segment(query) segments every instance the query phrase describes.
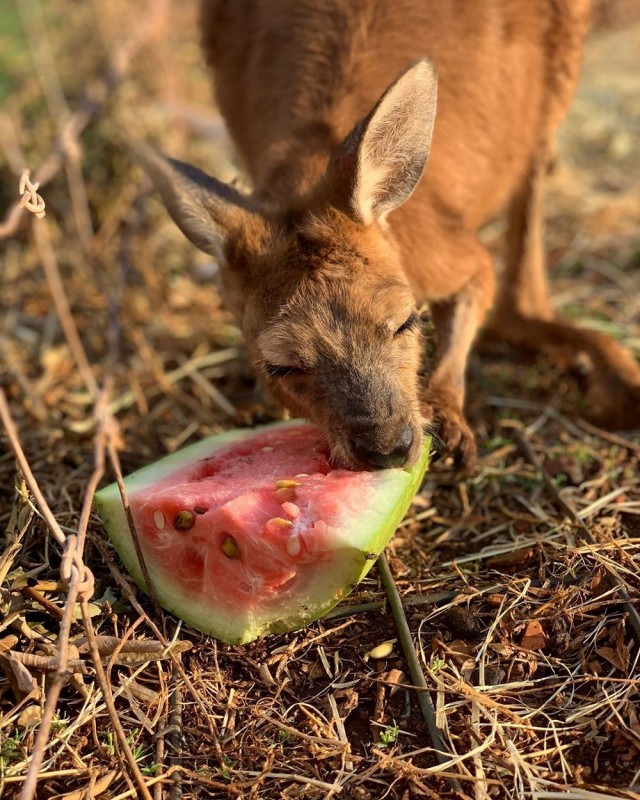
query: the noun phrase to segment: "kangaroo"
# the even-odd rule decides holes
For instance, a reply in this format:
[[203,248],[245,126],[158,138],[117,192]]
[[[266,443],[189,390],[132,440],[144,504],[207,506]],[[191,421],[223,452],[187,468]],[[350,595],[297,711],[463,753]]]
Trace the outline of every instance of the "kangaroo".
[[[217,102],[253,186],[249,197],[184,163],[144,150],[141,156],[175,222],[196,246],[219,259],[224,298],[243,330],[252,363],[270,391],[291,412],[308,418],[323,428],[336,466],[371,469],[408,465],[416,459],[425,427],[436,426],[446,447],[463,465],[472,466],[477,451],[464,411],[466,358],[482,323],[516,347],[586,355],[591,365],[588,402],[597,423],[626,428],[640,423],[640,368],[632,356],[606,335],[579,329],[553,316],[543,252],[542,187],[553,136],[574,92],[589,13],[589,0],[204,0],[200,9],[203,48],[214,75]],[[481,225],[504,212],[508,221],[506,267],[497,290],[492,258],[476,235]],[[418,379],[423,341],[418,308],[428,305],[436,335],[435,365],[425,380]]]

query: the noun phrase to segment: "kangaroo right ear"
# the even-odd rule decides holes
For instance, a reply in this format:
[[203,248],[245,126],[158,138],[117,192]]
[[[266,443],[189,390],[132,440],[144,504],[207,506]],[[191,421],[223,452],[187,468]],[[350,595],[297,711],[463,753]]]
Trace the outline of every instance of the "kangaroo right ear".
[[254,227],[260,216],[251,208],[248,200],[234,189],[190,165],[164,156],[146,145],[136,143],[131,145],[133,152],[152,180],[171,217],[185,235],[196,247],[222,261],[226,261],[225,252],[229,244],[249,227]]
[[418,184],[428,158],[436,109],[437,79],[435,69],[430,61],[423,59],[410,68],[393,84],[388,88],[370,114],[356,126],[337,151],[329,167],[329,186],[336,196],[339,206],[358,222],[367,224],[380,219],[406,201]]

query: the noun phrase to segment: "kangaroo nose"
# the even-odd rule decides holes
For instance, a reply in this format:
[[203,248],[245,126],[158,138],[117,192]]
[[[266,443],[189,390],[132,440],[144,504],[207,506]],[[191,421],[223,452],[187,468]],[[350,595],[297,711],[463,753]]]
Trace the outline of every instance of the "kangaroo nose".
[[383,468],[390,468],[402,466],[406,461],[407,457],[412,445],[414,436],[412,428],[406,424],[394,448],[390,453],[382,453],[377,451],[371,437],[367,434],[361,434],[356,437],[354,441],[354,449],[357,456],[363,461],[374,467]]

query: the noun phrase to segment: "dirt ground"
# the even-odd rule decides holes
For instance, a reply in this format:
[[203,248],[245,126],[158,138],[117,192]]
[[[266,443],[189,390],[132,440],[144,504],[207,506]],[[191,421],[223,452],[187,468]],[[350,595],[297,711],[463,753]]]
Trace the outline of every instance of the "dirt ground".
[[[223,645],[157,613],[127,578],[90,505],[94,485],[113,480],[118,460],[125,473],[215,431],[257,416],[239,335],[211,283],[211,262],[182,241],[127,153],[120,133],[127,129],[219,175],[224,164],[222,131],[196,45],[191,5],[147,0],[134,26],[125,0],[104,4],[54,0],[43,5],[25,0],[0,23],[0,45],[11,43],[11,59],[0,59],[0,227],[3,289],[0,298],[0,381],[24,456],[43,495],[38,503],[28,489],[6,437],[0,438],[0,523],[5,536],[0,566],[0,794],[17,799],[35,757],[36,798],[197,798],[405,800],[409,798],[640,798],[639,607],[640,599],[640,433],[605,433],[583,422],[583,380],[544,361],[528,361],[499,344],[482,342],[469,367],[469,413],[482,453],[478,474],[461,480],[445,462],[434,466],[386,554],[403,605],[444,748],[439,760],[399,641],[385,659],[369,658],[372,647],[399,636],[377,568],[333,615],[303,630],[239,647]],[[559,138],[557,163],[549,179],[547,248],[557,309],[581,324],[611,333],[640,356],[640,23],[590,36],[580,90]],[[23,165],[40,174],[47,217],[28,220],[11,211]],[[82,561],[61,558],[75,550],[96,578],[93,594],[83,591]],[[484,231],[499,258],[501,222]]]

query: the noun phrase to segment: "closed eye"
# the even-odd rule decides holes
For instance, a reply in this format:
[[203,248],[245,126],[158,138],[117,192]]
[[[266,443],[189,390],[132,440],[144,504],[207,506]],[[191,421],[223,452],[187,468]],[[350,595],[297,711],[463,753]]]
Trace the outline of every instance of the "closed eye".
[[404,323],[395,331],[394,336],[398,336],[408,331],[416,329],[421,325],[421,320],[417,312],[413,311]]
[[298,376],[304,374],[304,370],[302,368],[290,366],[282,366],[270,364],[266,364],[265,369],[268,375],[273,378],[284,378],[290,376]]

